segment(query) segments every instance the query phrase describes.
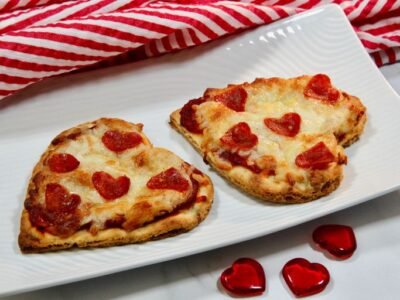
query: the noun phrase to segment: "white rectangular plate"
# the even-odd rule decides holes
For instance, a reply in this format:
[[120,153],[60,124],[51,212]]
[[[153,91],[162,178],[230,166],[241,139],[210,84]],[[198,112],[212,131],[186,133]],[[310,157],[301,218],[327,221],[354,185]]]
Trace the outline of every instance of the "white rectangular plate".
[[[0,107],[0,294],[5,295],[84,279],[181,257],[268,234],[362,202],[395,189],[400,183],[400,99],[386,82],[361,45],[341,10],[335,6],[327,6],[226,39],[175,54],[128,65],[52,79],[27,89],[13,98],[2,101]],[[88,250],[76,250],[45,254],[21,255],[17,243],[20,214],[30,173],[34,165],[53,137],[62,130],[102,116],[120,117],[132,122],[142,122],[146,133],[155,145],[168,148],[209,174],[215,185],[215,201],[209,216],[202,224],[191,232],[163,240],[134,245]],[[360,97],[368,108],[369,121],[362,139],[347,150],[349,163],[345,170],[345,178],[339,189],[329,196],[308,204],[287,206],[263,203],[238,191],[205,165],[200,156],[187,142],[168,125],[169,114],[190,99],[200,96],[206,87],[222,87],[229,83],[238,83],[260,77],[288,77],[315,73],[328,73],[338,87]]]

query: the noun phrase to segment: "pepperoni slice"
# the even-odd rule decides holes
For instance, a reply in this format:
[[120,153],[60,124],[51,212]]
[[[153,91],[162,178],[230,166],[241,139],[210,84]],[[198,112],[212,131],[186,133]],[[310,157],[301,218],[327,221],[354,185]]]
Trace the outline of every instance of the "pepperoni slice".
[[311,148],[300,154],[296,157],[295,162],[298,167],[307,169],[320,170],[327,169],[330,163],[335,161],[335,157],[323,142],[319,142]]
[[247,160],[248,156],[242,156],[236,153],[234,153],[229,151],[225,151],[220,154],[221,159],[222,158],[228,161],[233,165],[231,166],[241,166],[248,169],[257,174],[261,173],[262,169],[257,166],[256,164],[250,165]]
[[32,225],[42,232],[47,232],[53,235],[64,237],[70,236],[78,230],[80,226],[80,218],[76,212],[69,213],[65,213],[57,211],[50,211],[39,205],[35,205],[28,209],[29,213],[29,219]]
[[76,194],[70,194],[68,190],[60,184],[55,183],[47,184],[45,194],[45,201],[47,210],[54,212],[67,213],[71,213],[75,211],[81,201],[80,196]]
[[222,143],[232,148],[239,148],[242,150],[248,150],[254,147],[258,142],[258,137],[252,133],[250,128],[248,124],[244,122],[240,122],[228,130],[220,140]]
[[147,183],[147,187],[150,189],[170,189],[182,192],[186,191],[189,187],[189,183],[180,173],[177,169],[172,167],[152,177]]
[[188,198],[188,202],[191,204],[193,204],[197,198],[197,195],[199,191],[199,184],[197,180],[196,180],[191,176],[192,190],[190,197]]
[[41,207],[37,205],[27,208],[27,209],[29,213],[29,219],[32,225],[38,229],[38,230],[43,232],[49,225],[49,221],[46,215],[46,211]]
[[198,134],[201,134],[203,131],[197,122],[195,113],[196,113],[194,109],[193,108],[194,105],[199,105],[205,102],[206,100],[202,98],[197,98],[199,99],[194,99],[187,102],[183,107],[180,112],[180,123],[184,128],[190,132]]
[[221,94],[215,96],[215,101],[223,103],[224,105],[233,110],[238,112],[242,112],[245,111],[245,106],[247,98],[247,93],[245,89],[241,87],[235,87]]
[[102,172],[95,172],[92,176],[92,182],[94,186],[100,195],[107,200],[114,200],[121,197],[126,194],[129,190],[130,186],[130,179],[125,176],[121,176],[116,179],[109,174],[105,172],[101,171]]
[[264,121],[265,125],[272,131],[280,135],[286,136],[289,137],[293,137],[297,135],[300,129],[301,118],[299,114],[295,113],[286,113],[280,118],[265,118]]
[[70,172],[74,170],[78,167],[80,163],[73,155],[66,153],[56,153],[51,156],[48,160],[48,164],[51,171],[58,173],[63,173]]
[[205,202],[208,200],[206,196],[203,195],[196,198],[196,203],[200,203]]
[[143,139],[142,139],[141,135],[135,132],[122,132],[115,130],[106,131],[102,137],[102,141],[105,146],[110,150],[116,152],[121,152],[128,149],[133,148],[137,146],[141,143]]
[[80,227],[80,219],[78,206],[81,201],[79,196],[75,194],[70,194],[66,188],[59,184],[55,183],[51,183],[46,185],[45,198],[45,206],[33,203],[29,201],[25,206],[29,213],[29,218],[32,225],[42,232],[46,231],[56,236],[65,237],[69,236],[76,232]]
[[338,101],[340,94],[338,90],[332,87],[330,79],[327,75],[321,74],[317,74],[311,78],[306,87],[304,91],[305,96],[318,99],[329,104],[334,104]]
[[76,213],[69,213],[51,212],[47,211],[47,216],[50,222],[50,224],[45,230],[50,233],[57,236],[63,237],[67,237],[73,234],[80,229],[80,219],[79,215],[75,212]]

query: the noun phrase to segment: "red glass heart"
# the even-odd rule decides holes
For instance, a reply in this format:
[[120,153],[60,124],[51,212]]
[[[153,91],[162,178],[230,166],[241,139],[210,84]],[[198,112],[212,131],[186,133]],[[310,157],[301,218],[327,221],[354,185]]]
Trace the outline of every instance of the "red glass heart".
[[331,254],[336,257],[342,259],[346,259],[352,256],[355,251],[357,247],[356,239],[352,228],[348,226],[342,225],[322,225],[315,229],[313,233],[313,239],[316,244],[321,248],[327,250]]
[[231,267],[227,269],[222,273],[220,277],[220,281],[223,287],[229,292],[236,296],[253,296],[262,294],[265,290],[266,286],[266,282],[265,275],[263,268],[256,260],[249,258],[240,258],[233,263]]
[[329,282],[330,278],[329,272],[324,266],[318,263],[311,263],[307,260],[302,258],[295,258],[286,263],[282,270],[282,274],[284,279],[292,292],[298,297],[303,297],[312,295],[323,291]]

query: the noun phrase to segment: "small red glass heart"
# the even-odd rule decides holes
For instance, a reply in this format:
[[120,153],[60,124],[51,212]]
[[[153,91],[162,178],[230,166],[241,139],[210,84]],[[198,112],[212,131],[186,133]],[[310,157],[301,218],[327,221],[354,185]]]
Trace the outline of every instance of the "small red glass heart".
[[266,287],[266,283],[265,274],[262,266],[258,262],[253,259],[249,258],[240,258],[233,263],[231,267],[227,269],[222,273],[220,277],[220,281],[223,287],[229,292],[236,296],[251,296],[260,295],[264,292]]
[[346,259],[352,256],[355,251],[357,247],[356,239],[352,228],[348,226],[342,225],[322,225],[315,229],[313,233],[313,239],[316,244],[321,248],[327,250],[331,254],[336,257],[342,259]]
[[296,258],[291,260],[285,264],[282,270],[282,274],[284,279],[292,292],[298,297],[303,297],[312,295],[323,291],[329,282],[330,278],[328,270],[322,265],[318,263],[311,263],[307,260],[302,258]]

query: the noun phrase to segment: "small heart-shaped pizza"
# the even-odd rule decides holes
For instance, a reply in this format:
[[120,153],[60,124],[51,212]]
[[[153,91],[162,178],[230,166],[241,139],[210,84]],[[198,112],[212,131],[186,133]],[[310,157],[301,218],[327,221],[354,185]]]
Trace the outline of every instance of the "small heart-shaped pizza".
[[74,127],[59,134],[51,143],[35,167],[30,181],[22,215],[19,242],[22,252],[42,252],[73,247],[85,247],[108,246],[147,241],[187,231],[199,224],[207,215],[213,201],[213,187],[209,178],[197,169],[184,161],[168,150],[154,147],[142,132],[143,125],[129,123],[119,119],[108,119],[104,118]]
[[205,161],[211,165],[222,175],[245,191],[267,201],[285,203],[298,203],[310,201],[327,195],[338,187],[342,178],[343,166],[348,160],[342,149],[358,139],[364,128],[366,120],[366,109],[358,98],[341,91],[333,86],[328,76],[321,74],[313,76],[304,76],[288,79],[277,78],[257,79],[253,82],[233,85],[220,89],[207,89],[201,98],[191,100],[180,109],[171,114],[171,124],[190,141],[193,146],[203,155]]

